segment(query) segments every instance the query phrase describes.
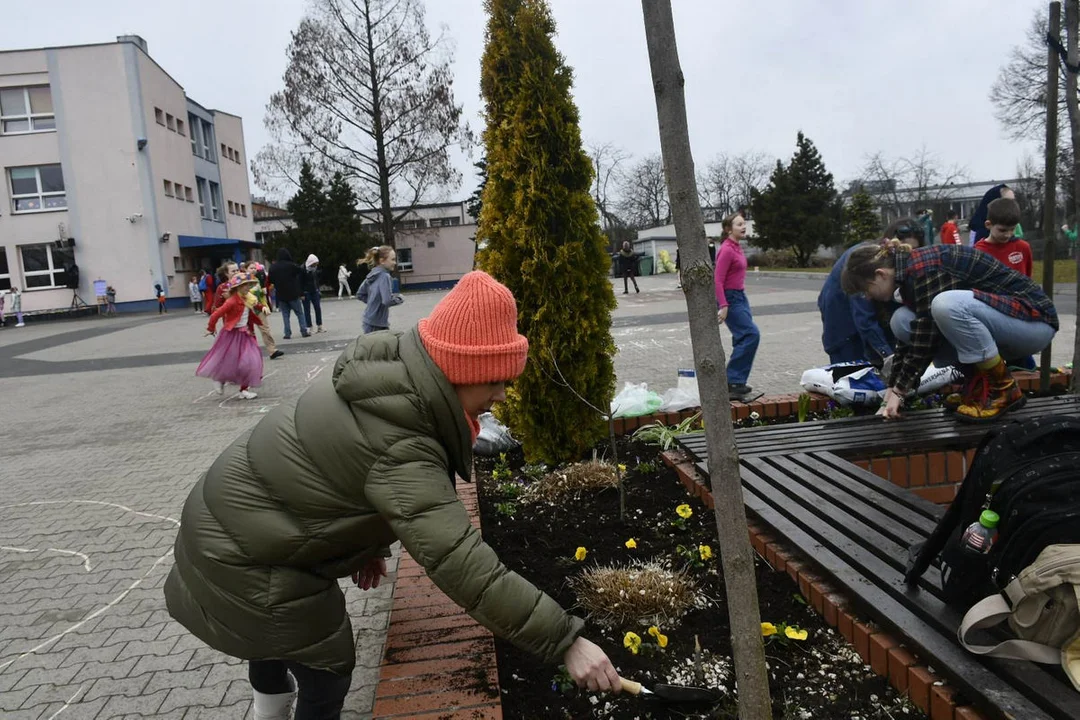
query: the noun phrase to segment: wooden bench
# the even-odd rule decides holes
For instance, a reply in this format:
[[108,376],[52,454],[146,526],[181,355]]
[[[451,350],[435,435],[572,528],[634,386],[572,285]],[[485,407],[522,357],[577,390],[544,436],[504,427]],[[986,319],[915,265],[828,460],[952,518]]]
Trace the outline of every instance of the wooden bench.
[[[915,451],[965,449],[974,448],[987,430],[987,425],[962,423],[938,409],[905,413],[899,421],[887,422],[875,417],[856,417],[804,423],[792,423],[737,429],[734,434],[741,458],[802,452],[829,451],[846,458],[864,458]],[[1031,418],[1049,414],[1066,414],[1080,417],[1080,396],[1062,396],[1030,399],[1023,408],[1007,414],[1003,421]],[[697,456],[705,454],[705,439],[703,434],[679,436],[679,444]]]
[[[746,438],[776,429],[765,427],[740,431],[741,474],[747,509],[826,572],[871,619],[903,637],[929,663],[988,717],[1063,720],[1080,718],[1080,696],[1056,669],[1025,662],[978,658],[960,647],[955,635],[963,614],[947,606],[941,598],[940,573],[936,566],[926,573],[917,589],[909,588],[902,579],[910,545],[928,537],[944,509],[827,451],[799,451],[799,441],[783,447],[752,445],[762,452],[741,453]],[[870,424],[878,431],[893,432],[875,417],[779,427],[795,429],[825,426],[825,430],[810,430],[809,435],[834,438],[831,442],[851,454],[865,454],[883,446],[871,440],[861,427]],[[971,446],[986,429],[974,433],[950,420],[954,430],[941,424],[912,422],[912,433],[931,425],[923,435],[944,447]],[[698,471],[708,477],[708,455],[699,436],[681,437],[679,443],[694,459]],[[1025,411],[1050,412],[1049,407],[1077,407],[1077,403],[1047,403],[1039,401]],[[931,410],[917,415],[941,414]],[[840,438],[864,438],[855,442]]]

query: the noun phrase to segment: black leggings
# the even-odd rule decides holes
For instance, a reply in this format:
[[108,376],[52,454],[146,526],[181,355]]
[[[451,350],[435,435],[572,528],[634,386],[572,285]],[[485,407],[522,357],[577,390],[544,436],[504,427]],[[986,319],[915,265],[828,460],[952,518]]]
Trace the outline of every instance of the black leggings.
[[339,720],[346,696],[351,683],[351,675],[344,676],[325,670],[315,669],[295,662],[275,660],[251,660],[249,664],[249,681],[255,691],[266,694],[283,694],[292,690],[286,673],[291,673],[296,680],[298,692],[294,720]]

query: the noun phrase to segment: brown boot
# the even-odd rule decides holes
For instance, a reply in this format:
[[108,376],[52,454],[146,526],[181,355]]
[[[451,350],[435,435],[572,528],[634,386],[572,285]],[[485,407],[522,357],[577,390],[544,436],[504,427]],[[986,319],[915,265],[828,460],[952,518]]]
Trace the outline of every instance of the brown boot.
[[988,369],[978,371],[972,393],[956,411],[957,419],[964,422],[977,423],[993,422],[1007,412],[1022,407],[1026,401],[1026,397],[1009,371],[1004,361],[999,358],[997,364]]
[[948,393],[942,400],[942,408],[946,414],[954,413],[962,405],[966,404],[975,392],[976,380],[981,376],[978,370],[974,365],[968,366],[966,365],[961,368],[963,383],[960,391]]

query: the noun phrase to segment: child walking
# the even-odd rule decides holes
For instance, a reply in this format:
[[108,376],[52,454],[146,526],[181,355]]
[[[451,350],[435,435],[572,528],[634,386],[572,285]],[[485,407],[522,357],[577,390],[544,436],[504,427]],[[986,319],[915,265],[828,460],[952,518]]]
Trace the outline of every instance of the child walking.
[[214,335],[218,319],[222,320],[222,331],[198,367],[195,375],[214,379],[216,392],[223,395],[225,383],[240,385],[239,399],[254,399],[258,395],[248,388],[260,386],[263,369],[262,355],[252,330],[253,326],[261,324],[259,317],[260,305],[250,309],[243,298],[259,283],[253,275],[237,274],[229,282],[226,300],[210,316],[207,328],[207,335]]
[[115,302],[116,298],[116,290],[111,286],[107,286],[105,298],[106,298],[106,316],[115,316],[116,312]]
[[338,297],[340,301],[345,297],[351,295],[351,289],[349,285],[349,272],[345,264],[340,264],[337,277],[339,285],[338,292]]
[[166,306],[166,294],[160,283],[154,285],[156,297],[158,302],[159,315],[167,311]]
[[733,348],[727,364],[727,379],[730,398],[739,401],[751,396],[752,388],[747,383],[760,340],[760,332],[753,320],[752,314],[745,292],[745,281],[747,261],[740,243],[746,234],[746,222],[742,215],[736,214],[724,219],[722,223],[725,238],[716,257],[715,274],[715,291],[719,308],[718,317],[720,324],[726,324],[731,331]]
[[11,297],[11,311],[16,317],[16,328],[20,328],[25,326],[21,309],[21,291],[16,287],[12,287],[9,292]]
[[189,293],[189,298],[195,313],[197,314],[201,312],[202,292],[200,291],[198,283],[193,276],[188,285]]
[[402,303],[403,299],[401,295],[392,293],[392,285],[391,274],[396,266],[396,253],[392,247],[385,245],[371,248],[363,259],[372,269],[365,278],[357,292],[357,298],[367,304],[363,320],[363,333],[365,334],[388,329],[389,308]]
[[946,397],[946,409],[953,409],[958,420],[976,423],[992,421],[1024,404],[1026,399],[1002,357],[1022,357],[1039,352],[1049,344],[1059,328],[1057,312],[1050,298],[1029,278],[1013,271],[978,249],[955,245],[938,245],[912,250],[911,246],[893,240],[884,245],[864,244],[852,250],[842,276],[843,289],[850,295],[862,294],[883,303],[898,294],[903,306],[895,312],[890,323],[898,344],[881,413],[886,419],[896,419],[905,397],[918,386],[920,378],[932,361],[940,367],[960,366],[967,380],[963,392]]

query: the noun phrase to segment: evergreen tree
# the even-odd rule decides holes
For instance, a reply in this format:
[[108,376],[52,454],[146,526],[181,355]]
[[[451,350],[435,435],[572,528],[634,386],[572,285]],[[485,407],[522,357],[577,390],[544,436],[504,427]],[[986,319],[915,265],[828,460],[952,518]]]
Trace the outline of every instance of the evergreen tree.
[[838,245],[843,239],[843,209],[833,183],[833,176],[828,173],[818,152],[812,141],[799,132],[797,138],[797,150],[787,167],[778,161],[766,190],[753,192],[751,209],[755,219],[756,244],[766,249],[791,250],[799,267],[808,267],[819,247]]
[[478,186],[466,201],[465,206],[467,212],[475,219],[479,221],[482,208],[482,199],[484,190],[487,184],[487,166],[486,157],[482,157],[474,166],[477,170],[477,174],[479,178]]
[[480,266],[510,288],[519,304],[519,329],[530,341],[529,359],[523,375],[511,386],[501,414],[520,439],[530,462],[575,460],[607,434],[603,415],[588,406],[608,411],[615,386],[610,314],[616,305],[608,275],[610,262],[591,192],[592,164],[581,143],[578,111],[571,98],[572,72],[554,46],[555,24],[545,0],[485,0],[488,18],[481,82],[486,118],[484,137],[488,175],[477,235],[489,243],[478,257]]
[[339,171],[335,173],[327,189],[325,201],[325,222],[336,230],[346,232],[359,230],[360,223],[357,214],[358,199],[351,185]]
[[844,208],[845,230],[844,247],[849,247],[858,243],[878,238],[882,227],[880,215],[871,196],[862,189],[851,196],[849,204]]
[[317,177],[312,167],[308,161],[304,160],[301,167],[298,192],[287,202],[286,207],[298,228],[305,229],[320,225],[325,219],[325,213],[327,200],[323,181]]

